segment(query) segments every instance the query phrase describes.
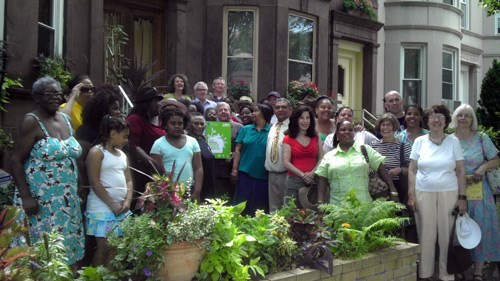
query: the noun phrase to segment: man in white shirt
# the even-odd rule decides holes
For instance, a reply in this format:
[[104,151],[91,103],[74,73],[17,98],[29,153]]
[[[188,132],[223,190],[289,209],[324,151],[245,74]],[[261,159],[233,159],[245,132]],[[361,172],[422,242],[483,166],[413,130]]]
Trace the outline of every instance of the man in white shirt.
[[194,103],[198,103],[202,105],[204,109],[204,113],[208,108],[213,108],[215,111],[215,109],[217,105],[216,103],[207,99],[208,89],[208,88],[207,84],[201,81],[195,84],[194,89],[195,91],[196,99],[191,102]]
[[267,141],[266,152],[265,167],[268,172],[269,208],[270,212],[283,207],[285,192],[285,183],[287,171],[283,163],[282,152],[282,142],[284,137],[284,133],[288,128],[290,114],[291,116],[292,109],[288,100],[284,98],[278,98],[275,103],[273,108],[278,122],[272,126],[269,132]]

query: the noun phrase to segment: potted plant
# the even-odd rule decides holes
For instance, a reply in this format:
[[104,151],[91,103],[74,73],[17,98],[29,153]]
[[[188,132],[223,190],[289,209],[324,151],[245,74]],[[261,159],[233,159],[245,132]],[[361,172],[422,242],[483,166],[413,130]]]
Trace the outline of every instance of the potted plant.
[[286,97],[291,102],[292,106],[296,106],[300,102],[304,101],[306,99],[310,99],[315,100],[320,94],[318,87],[315,82],[300,82],[296,80],[293,80],[289,82],[287,89],[287,93]]
[[[175,163],[169,175],[152,175],[153,181],[147,184],[145,193],[139,198],[139,206],[143,209],[143,213],[137,216],[127,218],[119,225],[123,232],[122,236],[112,235],[109,239],[109,244],[116,250],[116,255],[111,263],[118,273],[119,277],[134,280],[191,280],[198,270],[199,263],[203,257],[205,249],[210,242],[203,239],[211,234],[215,220],[215,210],[209,205],[201,205],[190,201],[190,192],[185,183],[174,180]],[[189,268],[180,268],[185,265],[193,265]]]
[[365,16],[369,18],[367,19],[373,20],[377,20],[377,14],[376,14],[372,4],[371,0],[343,0],[343,7],[346,12],[352,14],[363,17]]
[[240,97],[245,96],[249,96],[251,95],[251,91],[249,85],[242,80],[238,81],[232,81],[230,85],[229,86],[229,91],[231,95],[235,100],[239,100]]

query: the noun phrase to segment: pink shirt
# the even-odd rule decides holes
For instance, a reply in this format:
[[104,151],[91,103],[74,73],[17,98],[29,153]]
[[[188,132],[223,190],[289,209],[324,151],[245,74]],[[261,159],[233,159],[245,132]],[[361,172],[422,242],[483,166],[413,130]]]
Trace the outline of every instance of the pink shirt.
[[[313,170],[317,163],[317,156],[319,152],[318,141],[318,135],[317,135],[311,139],[308,145],[304,146],[294,138],[293,138],[288,135],[286,135],[283,140],[283,143],[290,145],[291,149],[291,157],[290,161],[296,168],[305,173]],[[294,176],[299,176],[289,171],[287,175]]]

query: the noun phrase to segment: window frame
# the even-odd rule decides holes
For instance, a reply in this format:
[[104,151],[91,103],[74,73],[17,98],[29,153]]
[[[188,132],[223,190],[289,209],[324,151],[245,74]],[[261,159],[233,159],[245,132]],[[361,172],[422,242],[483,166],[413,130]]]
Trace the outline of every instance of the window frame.
[[[444,48],[442,51],[442,56],[443,58],[445,52],[446,53],[451,54],[452,58],[452,67],[453,68],[449,69],[444,68],[442,60],[441,59],[442,65],[442,72],[445,70],[451,70],[451,75],[452,79],[451,86],[452,91],[451,95],[451,99],[444,98],[443,93],[443,89],[441,93],[441,98],[444,100],[456,100],[457,98],[457,88],[456,90],[457,82],[457,53],[455,50],[448,48]],[[443,80],[443,75],[441,78],[442,89],[445,83]]]
[[51,55],[63,55],[64,47],[64,1],[52,0],[52,22],[50,26],[44,23],[37,21],[38,28],[43,27],[51,29],[54,31],[54,48]]
[[5,0],[0,0],[0,15],[2,15],[3,20],[0,20],[0,41],[3,41],[4,39],[4,35],[5,17]]
[[230,85],[230,81],[228,81],[228,59],[235,56],[228,56],[228,17],[230,12],[247,12],[249,11],[254,13],[253,40],[252,53],[252,82],[250,85],[250,94],[254,101],[257,99],[258,89],[257,90],[258,68],[258,57],[259,35],[259,8],[257,7],[225,6],[223,13],[223,35],[222,58],[222,76],[226,81],[226,86],[225,91],[228,92]]
[[495,14],[495,27],[494,34],[498,36],[499,34],[500,36],[500,12],[499,12]]
[[[461,28],[469,30],[470,28],[470,1],[468,0],[459,0],[459,6],[460,10],[462,10],[463,14],[462,18],[461,19]],[[464,6],[464,9],[461,8]]]
[[[420,86],[420,100],[415,101],[415,103],[420,104],[425,104],[426,100],[426,95],[424,90],[426,85],[426,71],[424,71],[426,68],[426,45],[422,44],[403,44],[401,47],[400,72],[400,92],[404,101],[408,104],[407,100],[407,96],[404,90],[404,81],[420,81],[421,85]],[[419,79],[409,78],[405,78],[405,49],[416,49],[420,51],[419,59],[420,67],[418,71],[419,73]]]
[[[317,20],[315,17],[308,15],[296,12],[289,12],[287,19],[287,77],[287,81],[290,81],[290,62],[307,64],[311,65],[312,72],[311,75],[311,82],[315,82],[316,76],[316,66],[317,32]],[[290,17],[293,16],[304,18],[308,20],[313,20],[313,28],[312,49],[312,61],[311,63],[290,58]]]

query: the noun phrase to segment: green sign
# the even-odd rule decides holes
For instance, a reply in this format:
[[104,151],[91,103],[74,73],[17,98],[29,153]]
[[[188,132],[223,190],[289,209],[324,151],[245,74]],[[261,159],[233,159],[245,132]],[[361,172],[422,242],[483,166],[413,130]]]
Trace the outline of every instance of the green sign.
[[208,121],[205,130],[207,142],[210,147],[216,159],[227,159],[231,157],[231,122],[216,122]]

